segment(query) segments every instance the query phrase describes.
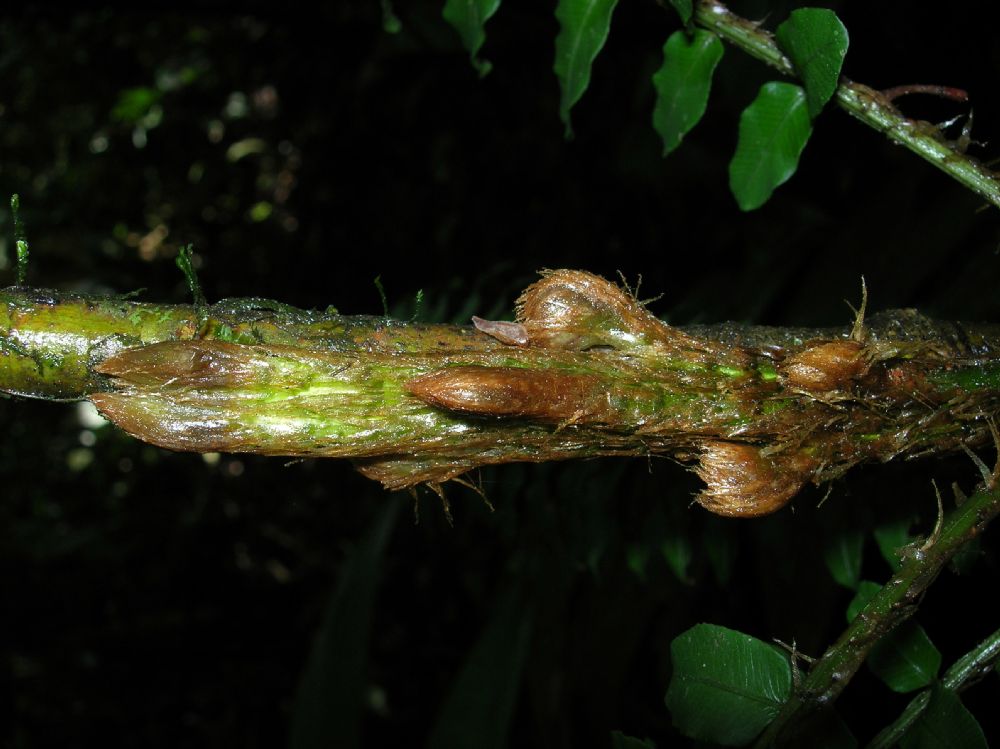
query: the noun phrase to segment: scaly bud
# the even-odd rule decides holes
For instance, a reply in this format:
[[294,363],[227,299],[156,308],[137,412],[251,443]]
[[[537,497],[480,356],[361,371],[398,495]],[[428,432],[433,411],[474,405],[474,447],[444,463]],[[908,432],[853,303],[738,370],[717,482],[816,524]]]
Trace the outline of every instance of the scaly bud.
[[865,346],[858,341],[845,339],[827,342],[811,346],[788,358],[779,368],[787,386],[814,392],[826,392],[845,389],[856,379],[868,371],[869,363],[865,355]]
[[759,447],[741,443],[713,441],[704,445],[695,473],[708,485],[695,499],[710,512],[725,516],[751,517],[769,514],[782,508],[803,486],[812,476],[816,466],[815,460],[796,452],[780,453],[770,456],[764,455]]
[[487,416],[532,418],[547,422],[591,420],[607,411],[600,406],[607,403],[607,397],[600,398],[600,380],[596,376],[555,371],[508,367],[456,366],[445,368],[413,379],[404,384],[407,392],[434,406],[463,413]]

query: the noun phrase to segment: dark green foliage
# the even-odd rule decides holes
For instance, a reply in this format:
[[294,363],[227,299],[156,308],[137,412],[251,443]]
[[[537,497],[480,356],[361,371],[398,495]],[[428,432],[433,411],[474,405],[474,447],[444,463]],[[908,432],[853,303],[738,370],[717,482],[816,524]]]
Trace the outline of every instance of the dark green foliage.
[[352,552],[328,605],[305,667],[299,687],[290,732],[290,749],[317,749],[334,746],[350,749],[362,746],[360,730],[361,709],[368,689],[367,659],[374,603],[379,586],[382,558],[398,516],[399,504],[391,503],[384,507],[366,536]]
[[713,72],[723,53],[723,43],[713,34],[700,29],[689,34],[683,31],[674,32],[668,39],[663,48],[663,64],[653,77],[657,98],[653,116],[654,127],[663,139],[663,154],[666,155],[679,146],[685,134],[696,125],[704,113],[708,100]]
[[739,536],[733,525],[716,518],[708,518],[701,542],[710,565],[715,579],[719,585],[724,587],[728,585],[733,573],[734,565],[739,549]]
[[693,550],[691,540],[686,532],[667,533],[660,546],[663,557],[672,571],[680,582],[690,584],[692,581],[688,573],[688,569],[693,555]]
[[[956,692],[973,683],[994,667],[1000,648],[1000,630],[992,634],[956,661],[940,680],[914,697],[895,721],[879,732],[869,745],[871,749],[887,749],[898,744],[901,739],[934,741],[933,733],[940,729],[934,725],[943,719],[965,729],[956,733],[953,740],[967,743],[971,746],[980,746],[984,743],[976,736],[982,732],[977,722],[964,707],[957,709],[949,695],[938,694],[941,690]],[[930,706],[933,697],[937,714],[919,728],[914,727]]]
[[901,740],[900,745],[903,749],[978,749],[987,747],[987,741],[979,724],[964,706],[956,693],[938,684],[934,685],[927,708]]
[[[928,685],[936,676],[940,668],[942,656],[919,624],[913,621],[908,621],[882,639],[869,654],[868,664],[872,671],[891,689],[898,692],[909,692]],[[847,621],[851,622],[882,586],[870,581],[861,581],[857,587],[857,592],[847,609]]]
[[589,86],[593,62],[604,45],[609,33],[611,16],[619,0],[559,0],[556,9],[556,17],[560,24],[560,31],[555,43],[555,60],[554,69],[561,86],[560,116],[565,126],[567,138],[572,135],[570,111],[583,95]]
[[940,667],[942,657],[940,652],[930,640],[923,628],[915,622],[911,621],[905,623],[878,643],[868,658],[868,665],[877,676],[893,691],[904,693],[913,691],[929,684],[936,677]]
[[909,531],[912,522],[912,518],[902,518],[879,526],[874,529],[874,536],[880,551],[884,559],[895,572],[901,565],[904,552],[907,546],[913,539]]
[[392,0],[381,0],[382,8],[382,27],[385,32],[391,34],[398,34],[402,29],[402,25],[392,6]]
[[693,10],[693,4],[692,0],[669,0],[672,7],[676,10],[684,24],[688,24],[692,18]]
[[762,86],[756,98],[741,114],[737,147],[729,167],[729,184],[734,197],[742,210],[752,210],[764,204],[776,188],[788,180],[798,167],[798,160],[812,132],[805,92],[801,87],[790,83],[771,82]]
[[836,534],[828,540],[825,549],[825,558],[827,566],[835,580],[841,585],[853,590],[857,589],[860,578],[864,537],[859,530],[849,529]]
[[124,124],[135,125],[148,115],[151,109],[160,103],[165,92],[155,88],[141,86],[124,90],[120,94],[111,112],[112,119]]
[[485,24],[500,6],[500,0],[446,0],[442,16],[454,27],[461,37],[463,45],[469,53],[470,60],[481,77],[489,73],[491,66],[489,62],[478,57],[478,53],[485,40]]
[[715,625],[699,624],[675,638],[671,646],[674,673],[665,699],[676,726],[687,736],[728,746],[740,746],[750,741],[771,721],[791,692],[791,671],[787,657],[773,646],[744,634]]
[[446,698],[428,743],[429,749],[461,749],[472,745],[486,749],[501,749],[508,745],[508,730],[519,693],[523,667],[530,643],[533,625],[533,611],[527,606],[522,590],[512,588],[501,595],[485,629],[473,645]]
[[[779,27],[775,37],[802,80],[804,88],[783,83],[765,83],[755,101],[745,109],[740,119],[738,148],[730,164],[730,188],[742,211],[754,210],[768,201],[774,189],[792,177],[811,132],[811,119],[817,117],[836,89],[848,43],[848,33],[836,14],[827,9],[805,8],[794,11]],[[674,32],[663,45],[663,63],[652,79],[657,95],[652,124],[663,140],[664,156],[678,147],[684,135],[700,121],[707,104],[713,73],[723,53],[722,43],[715,34],[699,29]],[[589,87],[591,68],[608,35],[611,15],[617,0],[560,0],[556,13],[562,27],[556,43],[556,71],[562,91],[560,112],[568,138],[572,133],[569,112]],[[670,0],[685,26],[692,20],[693,8],[690,0]],[[482,41],[478,35],[475,50]]]
[[652,741],[638,739],[633,737],[627,736],[620,732],[614,731],[611,736],[612,742],[612,749],[656,749],[655,745]]
[[792,12],[787,20],[779,25],[775,34],[778,44],[791,60],[804,85],[811,118],[816,118],[834,93],[839,82],[841,68],[849,43],[847,31],[834,12],[820,8],[802,8]]
[[854,749],[859,746],[858,741],[845,723],[834,709],[827,709],[818,712],[808,718],[800,730],[789,744],[790,749]]

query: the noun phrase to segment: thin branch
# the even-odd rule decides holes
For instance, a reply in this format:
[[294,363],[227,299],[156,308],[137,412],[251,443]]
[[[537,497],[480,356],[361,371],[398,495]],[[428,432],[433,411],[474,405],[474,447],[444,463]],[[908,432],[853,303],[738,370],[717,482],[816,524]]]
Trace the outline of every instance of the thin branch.
[[957,660],[944,676],[943,683],[945,687],[959,692],[976,683],[991,671],[1000,657],[1000,629],[998,629],[968,653]]
[[[1000,630],[997,630],[970,651],[955,662],[942,679],[943,686],[954,691],[959,692],[974,684],[995,668],[997,660],[1000,659]],[[890,749],[895,746],[925,710],[930,701],[930,689],[924,689],[905,708],[898,719],[881,731],[868,745],[868,749]]]
[[[963,546],[977,537],[1000,511],[1000,488],[977,492],[948,516],[935,543],[922,545],[918,542],[908,547],[908,554],[900,569],[867,604],[836,641],[813,666],[797,694],[789,700],[758,740],[756,747],[771,747],[793,735],[795,728],[806,716],[833,703],[864,662],[873,646],[883,637],[912,616],[922,596],[944,567]],[[963,684],[978,674],[985,663],[997,659],[998,632],[964,658],[950,672],[953,685]]]
[[[912,120],[901,114],[884,94],[861,84],[842,78],[834,98],[840,107],[867,125],[883,133],[893,142],[904,146],[949,175],[993,205],[1000,207],[1000,181],[995,173],[972,158],[954,148],[942,138],[938,129],[930,123]],[[750,55],[790,77],[797,77],[791,61],[782,53],[771,34],[756,24],[733,13],[722,3],[715,0],[701,0],[696,6],[694,18],[696,23],[712,31]]]

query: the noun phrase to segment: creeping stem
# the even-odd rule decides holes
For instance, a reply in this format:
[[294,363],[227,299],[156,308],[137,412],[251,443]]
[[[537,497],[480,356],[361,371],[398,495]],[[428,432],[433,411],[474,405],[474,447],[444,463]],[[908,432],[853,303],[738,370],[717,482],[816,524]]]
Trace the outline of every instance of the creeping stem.
[[248,452],[268,455],[351,458],[362,472],[393,489],[449,480],[479,466],[517,461],[542,461],[606,455],[669,455],[692,463],[707,487],[696,499],[707,508],[722,515],[753,516],[781,509],[805,484],[829,481],[859,462],[932,454],[986,442],[1000,403],[1000,329],[932,321],[910,310],[883,313],[838,331],[720,325],[681,329],[660,322],[626,291],[591,273],[563,270],[546,273],[519,298],[515,323],[475,319],[475,326],[427,325],[299,310],[264,300],[231,300],[200,308],[142,303],[120,298],[90,298],[17,287],[0,292],[0,389],[16,396],[55,399],[89,398],[114,423],[136,437],[173,450]]

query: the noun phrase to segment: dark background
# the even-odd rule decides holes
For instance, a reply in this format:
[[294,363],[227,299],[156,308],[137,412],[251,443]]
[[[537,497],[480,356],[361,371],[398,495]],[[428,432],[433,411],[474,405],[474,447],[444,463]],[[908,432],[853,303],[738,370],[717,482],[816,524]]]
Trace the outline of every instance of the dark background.
[[[30,284],[86,292],[145,290],[146,300],[184,302],[188,292],[173,260],[180,245],[194,243],[207,296],[267,296],[303,307],[335,305],[344,313],[382,313],[374,278],[380,275],[394,313],[408,318],[421,288],[425,321],[503,316],[538,268],[577,267],[641,282],[640,297],[664,296],[650,308],[673,324],[735,320],[796,325],[847,325],[865,275],[872,309],[912,306],[941,317],[1000,320],[996,283],[1000,246],[996,210],[904,150],[832,108],[819,119],[796,176],[756,213],[741,214],[726,187],[738,116],[771,71],[728,47],[703,121],[667,161],[651,126],[652,75],[664,40],[679,25],[672,12],[646,0],[621,2],[586,96],[574,111],[575,140],[563,140],[551,54],[557,29],[550,3],[507,0],[488,25],[484,53],[495,69],[480,81],[434,2],[395,3],[402,31],[388,34],[379,2],[339,2],[309,12],[287,4],[206,5],[199,12],[77,11],[25,4],[0,14],[0,195],[19,192],[32,249]],[[759,521],[720,520],[688,505],[698,482],[673,462],[609,461],[485,470],[481,480],[496,512],[460,486],[450,490],[454,528],[432,495],[422,495],[416,524],[408,494],[389,495],[342,463],[225,456],[215,462],[151,448],[84,419],[75,405],[5,401],[0,403],[0,647],[13,688],[0,734],[8,746],[280,746],[298,709],[300,736],[326,746],[453,746],[605,746],[613,728],[669,746],[678,741],[664,705],[671,638],[700,621],[723,624],[818,655],[842,628],[850,591],[837,587],[823,563],[823,544],[840,532],[912,517],[914,533],[930,529],[935,505],[930,478],[971,488],[977,474],[967,458],[864,468],[837,484],[821,509],[822,490],[807,489],[791,509]],[[975,109],[974,154],[987,161],[998,154],[1000,44],[973,4],[959,12],[901,2],[833,3],[852,36],[844,74],[875,87],[934,82],[968,89]],[[945,667],[996,627],[978,602],[996,585],[995,545],[989,538],[970,572],[941,578],[918,617],[944,655]],[[906,704],[863,670],[840,703],[845,720],[865,740]],[[988,732],[998,736],[995,676],[963,697]],[[366,541],[389,507],[399,507],[379,566],[364,565]],[[900,101],[907,114],[940,122],[968,107],[919,97]],[[773,28],[795,3],[743,2],[733,10]],[[322,631],[337,668],[329,683],[300,678],[326,661],[310,648]],[[890,572],[869,536],[863,575],[883,581]],[[688,574],[680,580],[665,562],[664,547],[690,550]],[[11,224],[4,220],[0,275],[13,283]]]

